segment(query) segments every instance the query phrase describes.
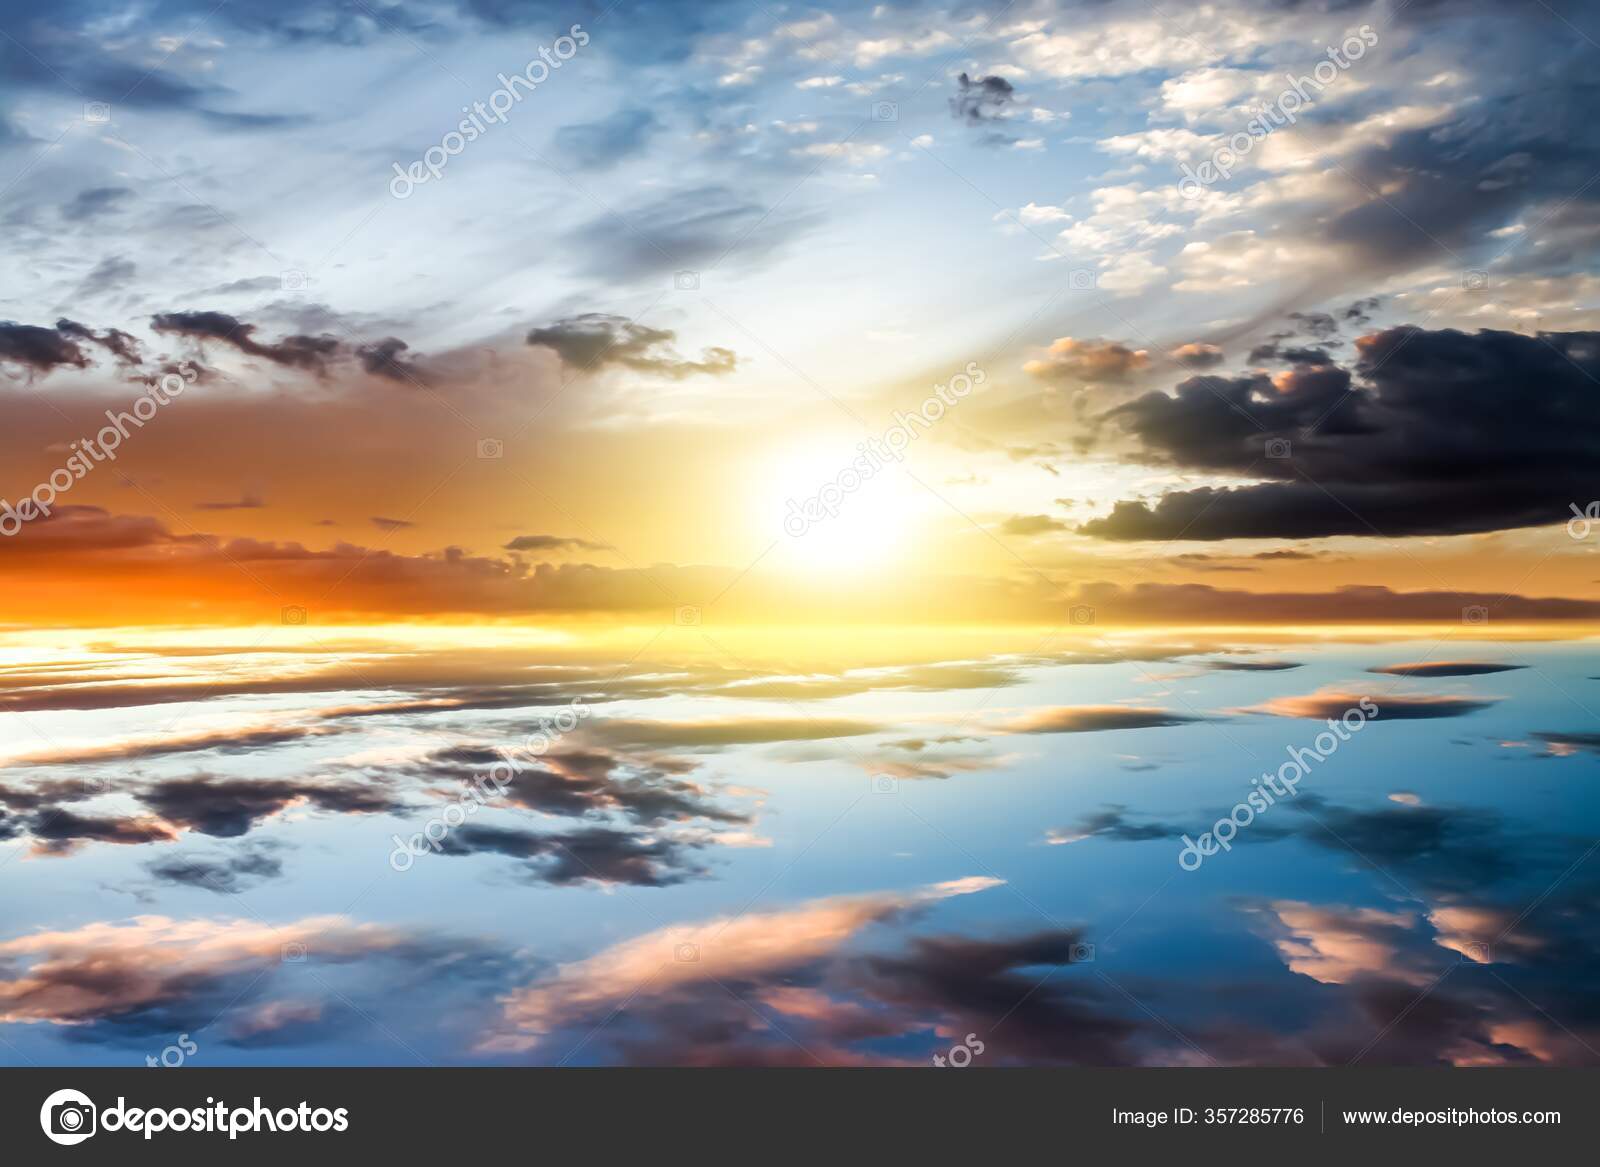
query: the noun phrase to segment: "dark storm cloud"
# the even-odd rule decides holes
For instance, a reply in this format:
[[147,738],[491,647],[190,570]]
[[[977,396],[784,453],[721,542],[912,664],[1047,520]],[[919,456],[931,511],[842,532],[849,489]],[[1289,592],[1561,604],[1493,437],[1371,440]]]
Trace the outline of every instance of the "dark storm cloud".
[[[1348,857],[1353,862],[1414,884],[1418,891],[1484,893],[1498,883],[1517,878],[1539,879],[1544,873],[1562,870],[1577,856],[1574,840],[1524,833],[1496,812],[1461,806],[1411,806],[1388,803],[1375,809],[1337,805],[1304,791],[1295,797],[1278,799],[1270,810],[1236,834],[1239,843],[1270,843],[1293,839]],[[1112,806],[1082,818],[1075,826],[1053,829],[1050,841],[1067,844],[1091,838],[1117,842],[1141,842],[1159,839],[1198,838],[1229,812],[1217,807],[1200,812],[1188,827],[1157,820],[1131,818],[1122,806]]]
[[1202,662],[1205,667],[1218,671],[1255,672],[1271,672],[1291,670],[1302,667],[1302,662],[1275,660],[1211,660]]
[[716,346],[705,349],[699,362],[682,359],[672,347],[677,335],[674,331],[643,326],[618,315],[587,313],[529,331],[526,343],[555,351],[565,365],[580,372],[595,371],[614,365],[677,380],[700,374],[720,375],[734,371],[738,360],[733,350]]
[[264,344],[253,338],[257,327],[228,314],[214,311],[160,313],[153,318],[152,327],[157,333],[172,333],[198,340],[217,340],[228,344],[247,354],[260,357],[277,364],[323,374],[329,361],[340,353],[342,346],[337,338],[327,333],[321,336],[289,335],[272,344]]
[[974,78],[964,72],[957,77],[957,93],[949,99],[950,112],[957,119],[974,126],[1005,118],[1016,103],[1015,89],[1009,81],[997,75]]
[[1271,381],[1262,376],[1189,378],[1171,395],[1153,391],[1104,415],[1134,437],[1138,456],[1183,469],[1264,477],[1279,481],[1228,489],[1202,488],[1165,494],[1154,506],[1142,501],[1119,501],[1109,516],[1085,523],[1082,533],[1118,540],[1460,534],[1548,524],[1566,518],[1572,498],[1587,498],[1600,465],[1600,332],[1549,333],[1532,336],[1486,330],[1474,334],[1403,327],[1362,338],[1356,377],[1339,367],[1299,368]]
[[[1512,222],[1530,206],[1554,201],[1570,217],[1583,221],[1600,196],[1589,180],[1600,167],[1600,127],[1591,115],[1593,100],[1592,63],[1569,51],[1572,27],[1535,10],[1537,22],[1501,39],[1503,58],[1495,73],[1502,77],[1515,77],[1520,64],[1538,75],[1539,83],[1504,87],[1489,100],[1463,103],[1435,125],[1405,130],[1374,142],[1349,160],[1347,174],[1371,196],[1320,223],[1320,234],[1329,241],[1346,246],[1370,265],[1388,267],[1440,259],[1441,247],[1466,252],[1485,241],[1486,232]],[[1598,236],[1595,225],[1580,230],[1580,240],[1589,244]],[[1497,240],[1489,240],[1492,256],[1507,251]],[[1543,264],[1547,259],[1530,257],[1527,262]]]
[[137,793],[141,802],[166,820],[215,837],[236,837],[247,833],[255,824],[295,803],[304,802],[324,811],[354,814],[396,812],[406,808],[388,792],[368,784],[353,782],[343,785],[270,779],[196,777],[161,781]]
[[404,355],[410,347],[406,342],[395,337],[388,337],[376,342],[360,346],[356,350],[356,355],[366,373],[392,380],[421,385],[428,383],[425,373],[414,361]]
[[1071,828],[1055,828],[1048,833],[1048,841],[1060,845],[1097,837],[1120,841],[1134,842],[1176,838],[1185,832],[1181,827],[1156,821],[1138,822],[1129,819],[1126,806],[1111,804],[1100,810],[1083,816]]
[[1300,830],[1301,838],[1326,850],[1348,854],[1365,866],[1391,870],[1434,891],[1482,892],[1508,878],[1549,866],[1545,861],[1530,859],[1530,840],[1519,837],[1502,816],[1492,811],[1461,807],[1396,805],[1370,810],[1331,805],[1310,794],[1280,804],[1308,820]]
[[22,324],[11,321],[0,321],[0,363],[18,365],[38,373],[45,373],[62,366],[86,368],[91,362],[70,332],[63,332],[59,326],[53,328]]
[[[997,1061],[1067,1065],[1118,1066],[1136,1062],[1134,1043],[1145,1027],[1126,1019],[1094,982],[1071,968],[1093,957],[1083,933],[1074,929],[1054,929],[993,939],[962,936],[935,936],[914,938],[903,954],[867,957],[861,978],[873,997],[912,1013],[961,1019],[955,1030],[978,1029],[992,1036]],[[1060,978],[1043,976],[1046,970],[1066,969]]]
[[55,329],[63,335],[97,345],[109,352],[118,363],[126,367],[138,366],[143,360],[140,343],[135,337],[119,329],[109,328],[103,333],[96,333],[88,327],[77,322],[63,318],[56,321]]
[[55,806],[35,813],[26,822],[26,834],[35,840],[40,851],[50,854],[66,854],[85,842],[99,842],[128,845],[173,841],[177,834],[166,824],[157,820],[84,815]]
[[1328,348],[1319,346],[1286,345],[1275,341],[1259,345],[1252,349],[1248,358],[1251,363],[1260,363],[1268,361],[1278,361],[1298,365],[1327,365],[1333,363],[1333,358]]
[[270,850],[264,847],[245,847],[233,852],[218,854],[183,852],[162,856],[145,864],[144,869],[160,883],[200,888],[220,894],[234,894],[282,876],[283,862]]
[[440,843],[440,853],[459,857],[489,852],[522,860],[526,878],[531,882],[565,885],[588,883],[665,887],[703,876],[707,871],[691,857],[701,844],[595,826],[564,832],[542,832],[473,824],[457,827]]
[[643,151],[651,139],[661,128],[660,122],[649,110],[635,108],[625,108],[605,118],[592,122],[564,126],[556,132],[555,143],[562,156],[574,160],[580,168],[587,170],[603,170]]
[[500,750],[478,746],[459,746],[436,752],[414,770],[421,776],[467,783],[489,781],[503,787],[505,799],[517,805],[551,815],[586,816],[619,813],[640,824],[653,825],[697,819],[736,824],[749,824],[751,816],[719,807],[710,797],[710,791],[652,765],[628,761],[601,751],[544,754],[535,764],[507,765]]

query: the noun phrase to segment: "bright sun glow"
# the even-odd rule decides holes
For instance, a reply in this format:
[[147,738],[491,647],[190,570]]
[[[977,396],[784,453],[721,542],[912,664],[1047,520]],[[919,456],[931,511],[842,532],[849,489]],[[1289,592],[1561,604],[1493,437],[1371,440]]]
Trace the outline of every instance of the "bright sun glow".
[[846,573],[861,570],[877,571],[906,557],[914,546],[916,530],[926,521],[932,496],[898,465],[891,463],[865,474],[854,460],[861,454],[853,442],[843,438],[780,451],[773,457],[763,485],[752,497],[764,528],[778,527],[782,542],[775,551],[792,570]]

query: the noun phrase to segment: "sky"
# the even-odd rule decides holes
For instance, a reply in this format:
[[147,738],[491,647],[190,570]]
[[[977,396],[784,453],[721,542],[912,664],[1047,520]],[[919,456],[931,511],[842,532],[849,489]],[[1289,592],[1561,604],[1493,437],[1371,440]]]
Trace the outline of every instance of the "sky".
[[[567,618],[712,606],[728,621],[1050,621],[1081,600],[1119,621],[1440,618],[1480,600],[1518,620],[1593,615],[1594,542],[1548,538],[1592,503],[1592,335],[1595,136],[1584,115],[1595,46],[1577,6],[1391,6],[1277,4],[1164,13],[1138,5],[782,8],[743,4],[553,9],[539,5],[68,5],[5,14],[4,242],[10,275],[0,304],[5,500],[16,506],[170,369],[186,365],[194,387],[117,443],[0,549],[0,568],[27,585],[19,616],[74,623],[258,621],[297,605],[325,620]],[[80,580],[115,582],[87,604]]]
[[[0,877],[19,889],[0,911],[0,1063],[139,1064],[193,1036],[213,1064],[921,1064],[982,1032],[985,1064],[1586,1064],[1597,1060],[1592,854],[1600,591],[1600,132],[1593,120],[1600,14],[1574,0],[1270,0],[1177,6],[1118,0],[865,4],[155,0],[0,4]],[[1327,724],[1348,732],[1281,806],[1246,799]],[[1190,870],[1180,851],[1241,805],[1263,819]]]

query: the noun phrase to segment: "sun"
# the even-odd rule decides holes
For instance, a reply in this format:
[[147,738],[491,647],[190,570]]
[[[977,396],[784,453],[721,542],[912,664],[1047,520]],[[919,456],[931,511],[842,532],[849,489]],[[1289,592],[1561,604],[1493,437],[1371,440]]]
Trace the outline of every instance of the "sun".
[[761,525],[778,530],[783,561],[794,571],[835,574],[879,571],[906,558],[914,546],[916,532],[926,522],[929,500],[926,491],[898,464],[867,457],[858,444],[842,437],[781,449],[767,459],[761,473],[762,486],[751,494]]

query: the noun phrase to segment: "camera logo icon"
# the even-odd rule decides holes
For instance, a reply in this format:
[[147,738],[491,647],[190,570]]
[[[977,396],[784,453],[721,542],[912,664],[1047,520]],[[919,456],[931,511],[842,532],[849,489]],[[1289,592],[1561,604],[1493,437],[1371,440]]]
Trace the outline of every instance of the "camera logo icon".
[[1078,942],[1071,945],[1069,951],[1069,963],[1093,963],[1096,958],[1096,949],[1093,943]]
[[91,124],[105,124],[111,121],[111,107],[108,103],[100,102],[89,102],[84,105],[84,120]]
[[691,943],[682,943],[675,946],[674,951],[674,961],[678,963],[698,963],[700,959],[700,949],[698,945]]
[[1265,453],[1268,458],[1279,459],[1286,459],[1292,457],[1292,444],[1288,439],[1275,438],[1265,441]]
[[308,614],[306,608],[296,605],[283,607],[281,614],[281,620],[284,625],[291,626],[299,626],[307,624]]
[[898,780],[888,774],[876,774],[871,776],[870,787],[873,793],[882,794],[895,794],[898,790]]
[[681,270],[674,273],[674,288],[679,291],[691,291],[700,289],[700,276],[697,271]]
[[53,1092],[43,1103],[40,1113],[41,1128],[51,1141],[60,1145],[75,1145],[95,1135],[97,1127],[97,1107],[87,1096],[76,1090],[64,1089]]
[[883,122],[898,121],[898,104],[894,102],[883,101],[874,104],[872,108],[872,120]]
[[1069,610],[1069,620],[1072,625],[1090,625],[1095,623],[1096,617],[1096,611],[1093,606],[1080,604],[1072,606]]
[[1070,271],[1068,281],[1070,289],[1076,291],[1086,291],[1095,290],[1098,286],[1098,272],[1092,269],[1079,268]]
[[311,281],[307,273],[297,269],[288,269],[280,273],[280,284],[283,291],[290,292],[301,292],[307,290]]
[[1467,291],[1483,291],[1488,289],[1490,280],[1488,272],[1481,270],[1470,270],[1464,274],[1462,282],[1463,289]]
[[290,942],[281,946],[281,962],[286,963],[304,963],[307,958],[307,950],[305,944],[298,942]]
[[675,622],[680,626],[700,626],[702,622],[702,613],[700,608],[696,606],[679,606],[675,614]]
[[1473,605],[1462,608],[1462,622],[1467,625],[1483,625],[1488,623],[1490,614],[1488,608],[1480,605]]
[[504,444],[501,440],[493,438],[480,439],[477,445],[477,457],[482,460],[496,460],[504,457]]

